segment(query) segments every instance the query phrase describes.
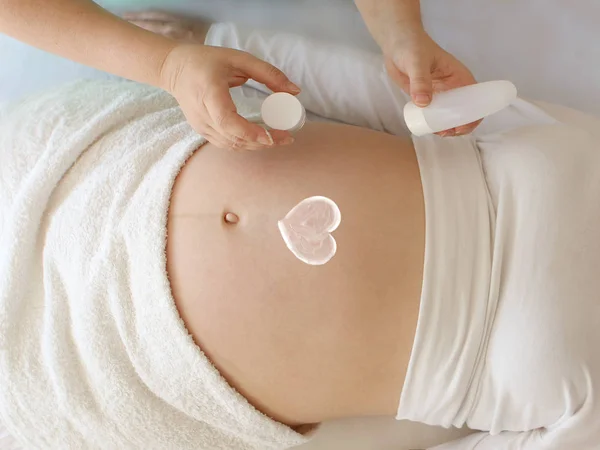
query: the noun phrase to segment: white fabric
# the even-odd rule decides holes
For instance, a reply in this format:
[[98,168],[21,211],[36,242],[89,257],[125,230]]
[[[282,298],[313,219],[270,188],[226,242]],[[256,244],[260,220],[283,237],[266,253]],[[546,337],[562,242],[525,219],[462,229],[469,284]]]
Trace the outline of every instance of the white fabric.
[[10,434],[4,425],[0,422],[0,450],[21,450],[22,448],[17,442],[15,438]]
[[[590,450],[600,447],[600,326],[600,234],[598,228],[600,221],[600,158],[599,139],[600,119],[592,129],[560,124],[531,125],[480,139],[478,143],[489,189],[496,212],[497,229],[495,240],[493,277],[498,279],[498,308],[492,328],[477,395],[467,422],[471,428],[491,430],[492,435],[504,430],[520,431],[542,428],[533,432],[484,436],[476,448],[493,449],[511,446],[524,449],[559,450],[567,448]],[[465,448],[457,443],[454,448]]]
[[[175,308],[166,274],[166,219],[172,184],[183,163],[204,141],[189,126],[173,98],[161,91],[127,82],[99,82],[80,82],[10,107],[0,122],[0,347],[0,415],[7,428],[25,448],[56,449],[278,449],[306,442],[306,438],[262,415],[231,388],[193,342]],[[252,119],[257,117],[258,105],[238,101],[239,112]]]
[[474,140],[470,137],[443,140],[435,136],[414,139],[422,181],[426,215],[426,246],[420,314],[408,371],[401,398],[397,418],[411,420],[446,427],[464,425],[454,420],[464,405],[455,399],[465,397],[471,387],[471,377],[479,356],[477,351],[486,332],[495,307],[496,299],[489,295],[492,258],[493,216],[484,176],[480,165]]
[[[600,202],[600,177],[599,120],[588,116],[573,121],[574,115],[553,107],[556,117],[524,101],[518,102],[493,124],[501,130],[477,137],[445,140],[434,137],[415,139],[425,194],[427,221],[426,263],[419,323],[408,373],[398,411],[398,418],[445,426],[467,427],[485,431],[435,448],[439,450],[561,450],[565,449],[594,450],[600,445],[600,355],[596,349],[600,338]],[[464,153],[469,152],[472,167],[465,168]],[[456,186],[462,186],[463,196],[456,195]]]

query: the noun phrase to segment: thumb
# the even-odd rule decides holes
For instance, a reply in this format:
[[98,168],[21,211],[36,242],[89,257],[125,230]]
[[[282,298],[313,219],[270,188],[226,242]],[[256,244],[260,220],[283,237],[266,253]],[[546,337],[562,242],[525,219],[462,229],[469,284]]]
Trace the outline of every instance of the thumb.
[[407,72],[410,82],[410,95],[413,101],[417,106],[424,107],[430,104],[432,97],[433,85],[432,87],[431,67],[425,60],[415,61],[415,62],[412,66],[408,68]]
[[287,76],[280,70],[276,67],[248,53],[244,53],[240,61],[241,69],[245,71],[247,75],[254,80],[265,85],[274,92],[287,92],[293,95],[300,93],[300,88],[289,80]]

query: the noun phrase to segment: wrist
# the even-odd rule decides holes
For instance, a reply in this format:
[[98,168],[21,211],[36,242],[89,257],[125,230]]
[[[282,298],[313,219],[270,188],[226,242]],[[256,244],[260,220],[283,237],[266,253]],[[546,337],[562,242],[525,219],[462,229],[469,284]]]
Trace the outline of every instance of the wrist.
[[171,80],[172,76],[174,61],[177,57],[176,52],[177,47],[181,45],[175,41],[171,41],[159,50],[159,57],[157,60],[158,66],[155,72],[154,81],[149,83],[170,93],[172,92],[172,84]]
[[173,94],[174,88],[176,81],[178,69],[175,69],[178,63],[176,61],[181,50],[175,45],[167,51],[161,61],[156,86],[172,94]]
[[185,69],[190,66],[197,67],[198,60],[202,61],[203,65],[206,67],[210,65],[210,59],[211,47],[206,45],[191,43],[176,43],[166,55],[161,65],[159,79],[157,86],[175,96],[175,92],[181,76]]
[[398,48],[399,45],[415,45],[424,39],[428,37],[421,20],[420,4],[419,0],[356,0],[355,2],[367,26],[373,37],[385,53],[386,52]]
[[380,44],[380,46],[384,54],[388,55],[398,51],[399,50],[406,50],[408,51],[413,49],[422,48],[428,45],[432,40],[426,31],[422,27],[409,30],[400,30],[390,33],[384,38]]

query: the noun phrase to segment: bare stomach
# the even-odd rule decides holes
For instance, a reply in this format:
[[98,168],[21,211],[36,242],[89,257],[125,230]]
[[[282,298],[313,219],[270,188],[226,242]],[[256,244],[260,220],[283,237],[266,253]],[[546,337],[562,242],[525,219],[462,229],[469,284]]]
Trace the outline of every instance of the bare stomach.
[[[416,328],[422,280],[425,222],[422,189],[415,153],[410,140],[345,125],[307,124],[297,137],[295,145],[259,152],[232,153],[206,144],[193,155],[181,171],[174,186],[168,220],[167,266],[175,301],[189,332],[226,379],[258,409],[288,425],[314,423],[339,417],[394,414],[398,405]],[[309,266],[300,261],[287,249],[276,225],[301,199],[316,195],[328,196],[339,205],[343,222],[334,234],[338,244],[337,255],[324,266]],[[223,218],[229,211],[239,217],[239,223],[228,223]]]

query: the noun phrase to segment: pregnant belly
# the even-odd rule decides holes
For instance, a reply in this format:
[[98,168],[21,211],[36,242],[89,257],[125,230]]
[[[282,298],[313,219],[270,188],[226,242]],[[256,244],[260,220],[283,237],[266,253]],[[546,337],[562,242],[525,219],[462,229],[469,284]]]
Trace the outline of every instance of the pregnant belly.
[[[205,145],[192,156],[177,178],[173,191],[168,222],[168,272],[178,309],[192,336],[229,382],[262,411],[288,424],[312,423],[340,416],[395,413],[401,391],[417,321],[421,285],[424,247],[424,217],[423,196],[416,157],[410,141],[364,129],[334,124],[308,124],[298,135],[295,145],[258,152],[233,153]],[[317,194],[334,200],[341,210],[342,220],[334,235],[338,245],[337,254],[324,266],[310,266],[300,261],[287,248],[276,225],[299,201]]]

